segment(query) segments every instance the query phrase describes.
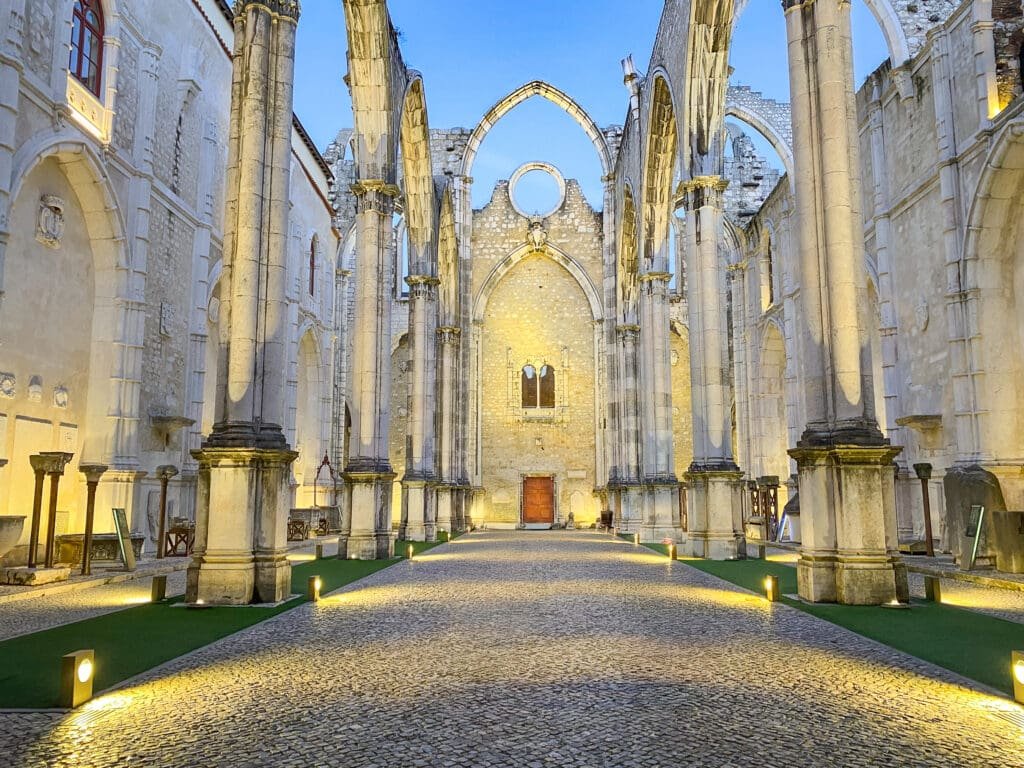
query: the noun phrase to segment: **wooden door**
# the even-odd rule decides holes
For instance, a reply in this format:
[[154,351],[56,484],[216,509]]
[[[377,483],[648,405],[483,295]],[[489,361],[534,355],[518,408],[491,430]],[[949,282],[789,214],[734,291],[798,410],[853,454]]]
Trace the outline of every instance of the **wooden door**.
[[554,524],[554,477],[526,477],[523,481],[523,524]]

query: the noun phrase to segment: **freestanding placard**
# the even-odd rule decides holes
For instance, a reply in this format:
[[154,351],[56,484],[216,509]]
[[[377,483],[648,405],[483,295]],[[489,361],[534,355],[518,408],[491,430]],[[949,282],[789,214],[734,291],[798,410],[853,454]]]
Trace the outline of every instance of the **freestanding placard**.
[[112,510],[113,514],[119,549],[122,561],[127,571],[134,571],[136,568],[136,561],[132,547],[128,525],[125,510],[122,508],[115,508]]
[[985,507],[982,505],[972,505],[967,527],[966,534],[967,538],[972,540],[971,552],[966,570],[973,570],[975,563],[978,551],[985,513]]

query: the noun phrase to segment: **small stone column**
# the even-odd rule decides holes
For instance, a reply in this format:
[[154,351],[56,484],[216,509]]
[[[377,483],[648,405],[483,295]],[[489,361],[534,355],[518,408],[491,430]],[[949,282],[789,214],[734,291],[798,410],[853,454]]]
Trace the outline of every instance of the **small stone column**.
[[156,475],[160,481],[159,514],[156,559],[164,559],[166,552],[166,518],[168,487],[169,481],[179,473],[178,468],[172,465],[160,465],[156,471]]
[[49,481],[50,494],[47,521],[45,548],[45,568],[54,568],[56,557],[56,548],[55,533],[59,486],[60,480],[64,473],[66,467],[73,457],[72,453],[54,452],[45,452],[41,454],[48,459],[46,470]]
[[87,501],[85,527],[83,543],[83,557],[81,575],[91,575],[91,549],[93,538],[97,487],[103,474],[107,471],[108,466],[100,464],[84,464],[79,466],[79,471],[85,475],[87,484]]
[[436,537],[436,526],[435,387],[437,364],[437,308],[439,279],[431,276],[410,276],[407,280],[410,287],[410,357],[412,362],[410,409],[406,471],[403,480],[403,512],[399,538],[414,541],[433,541]]
[[796,205],[800,267],[799,357],[802,367],[807,426],[796,448],[790,451],[799,468],[802,544],[798,570],[799,594],[808,601],[879,605],[908,595],[905,570],[898,549],[892,462],[902,449],[891,447],[879,429],[875,414],[869,364],[869,338],[860,309],[866,300],[866,281],[849,0],[783,0],[788,36],[794,136]]
[[718,175],[694,178],[684,186],[687,212],[686,241],[687,274],[690,300],[688,305],[691,349],[691,377],[693,394],[694,459],[687,473],[689,538],[690,553],[694,556],[715,559],[736,558],[744,549],[742,520],[743,500],[742,473],[734,460],[731,417],[728,405],[731,399],[727,352],[728,340],[722,296],[724,265],[719,262],[718,245],[724,237],[723,221],[725,181]]
[[390,463],[388,443],[390,421],[392,300],[389,289],[393,268],[390,245],[393,234],[392,218],[399,188],[379,180],[363,180],[353,186],[357,207],[356,230],[356,305],[354,323],[351,455],[343,476],[351,488],[346,500],[350,507],[346,520],[350,528],[342,534],[339,544],[339,557],[366,560],[390,558],[392,554],[391,511],[392,487],[395,476]]
[[300,9],[297,0],[240,0],[235,3],[233,73],[226,202],[222,321],[227,324],[227,370],[225,384],[219,388],[216,424],[201,449],[192,453],[199,465],[195,552],[188,573],[186,601],[230,605],[284,601],[291,592],[291,569],[287,559],[287,516],[290,505],[289,472],[297,454],[289,448],[283,432],[287,367],[287,271],[295,35]]
[[641,481],[641,440],[639,418],[639,351],[641,331],[640,326],[628,324],[617,327],[617,331],[621,352],[620,382],[622,391],[622,412],[619,419],[622,463],[617,484],[619,495],[619,507],[616,516],[621,533],[639,533],[643,522],[643,495]]
[[44,454],[30,455],[29,460],[34,472],[34,490],[32,516],[30,523],[30,532],[27,568],[35,568],[37,564],[39,539],[41,530],[42,504],[46,472],[51,462]]

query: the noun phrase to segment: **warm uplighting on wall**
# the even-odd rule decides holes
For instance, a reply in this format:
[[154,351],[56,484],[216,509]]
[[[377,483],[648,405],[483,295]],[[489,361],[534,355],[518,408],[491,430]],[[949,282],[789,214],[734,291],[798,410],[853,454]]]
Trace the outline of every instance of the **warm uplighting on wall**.
[[770,602],[778,602],[781,598],[781,589],[779,577],[772,575],[767,575],[764,581],[764,586],[767,600]]
[[95,672],[94,655],[94,650],[80,650],[62,657],[61,675],[60,706],[65,708],[74,709],[91,699],[93,695],[93,684]]
[[1024,704],[1024,651],[1013,651],[1011,663],[1012,667],[1014,691],[1014,698],[1019,703]]
[[320,576],[310,576],[307,585],[307,597],[310,601],[317,602],[320,600],[320,594],[322,587],[322,581]]

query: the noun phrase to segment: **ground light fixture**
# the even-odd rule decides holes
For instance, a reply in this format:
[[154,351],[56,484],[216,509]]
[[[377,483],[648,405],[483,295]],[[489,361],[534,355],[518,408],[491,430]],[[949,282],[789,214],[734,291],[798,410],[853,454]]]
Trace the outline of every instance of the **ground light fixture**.
[[1024,704],[1024,651],[1014,651],[1012,654],[1011,665],[1013,678],[1014,692],[1014,698],[1019,704]]
[[151,588],[151,603],[160,603],[166,599],[167,581],[167,575],[158,575],[153,577]]
[[640,536],[639,532],[635,532],[633,537],[633,541],[634,545],[639,545],[640,543]]
[[780,581],[778,577],[774,575],[767,575],[764,580],[764,585],[766,597],[769,602],[778,602],[781,598],[781,590]]
[[79,650],[62,657],[61,667],[60,706],[69,709],[75,709],[93,698],[93,685],[95,673],[94,650]]
[[411,560],[414,558],[415,552],[414,546],[412,544],[408,544],[406,551],[406,555],[407,559]]
[[668,545],[668,556],[670,560],[675,560],[677,552],[676,551],[676,545],[673,543]]
[[322,587],[322,581],[320,576],[310,576],[307,583],[307,597],[310,601],[317,602],[320,600],[320,594]]
[[925,595],[926,600],[937,603],[942,603],[941,585],[941,581],[939,577],[935,576],[924,576]]

